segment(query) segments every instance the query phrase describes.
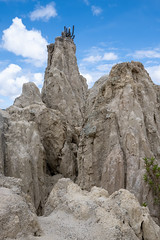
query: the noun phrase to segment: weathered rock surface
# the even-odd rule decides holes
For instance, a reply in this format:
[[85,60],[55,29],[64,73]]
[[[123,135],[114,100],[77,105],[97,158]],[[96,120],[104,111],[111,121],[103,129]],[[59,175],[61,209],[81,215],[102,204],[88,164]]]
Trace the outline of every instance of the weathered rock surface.
[[41,142],[40,133],[39,135],[38,127],[36,123],[32,121],[28,121],[28,119],[24,117],[26,111],[13,106],[8,110],[9,114],[8,123],[5,132],[5,172],[4,170],[5,175],[17,178],[21,178],[23,183],[23,188],[22,186],[24,192],[29,194],[37,210],[37,211],[41,211],[42,206],[43,207],[45,195],[45,184],[44,171],[45,165],[44,158],[45,160],[44,148]]
[[31,234],[35,236],[39,236],[41,234],[41,230],[38,221],[37,217],[34,211],[34,209],[31,203],[27,202],[27,195],[25,199],[23,192],[22,194],[21,188],[22,184],[21,179],[10,178],[4,177],[0,174],[0,231],[0,240],[3,240],[7,238],[15,239],[17,237],[23,236],[23,240],[25,235]]
[[40,92],[38,88],[33,82],[31,82],[23,84],[22,92],[21,96],[15,99],[14,104],[14,105],[18,107],[23,107],[21,108],[28,106],[32,104],[42,104],[42,102]]
[[82,191],[79,186],[75,184],[69,179],[60,179],[51,192],[45,207],[45,213],[46,217],[41,217],[40,221],[45,235],[36,239],[52,239],[54,234],[55,240],[74,239],[78,239],[80,240],[85,239],[114,240],[118,239],[123,240],[142,240],[140,239],[149,240],[160,240],[160,228],[155,223],[150,216],[147,208],[141,207],[133,194],[126,190],[122,189],[113,193],[110,197],[107,191],[101,188],[93,187],[91,191],[92,192]]
[[5,145],[4,130],[7,123],[8,115],[6,112],[0,109],[0,174],[4,174],[4,167],[5,151]]
[[53,185],[53,181],[49,180],[51,184],[47,184],[49,179],[52,179],[52,175],[61,174],[65,177],[69,177],[75,181],[77,174],[77,151],[78,139],[76,131],[66,120],[65,117],[60,111],[48,108],[45,105],[42,101],[33,101],[37,95],[37,87],[29,83],[25,84],[25,93],[29,93],[26,98],[24,93],[16,100],[14,105],[7,109],[7,123],[5,127],[5,175],[8,176],[21,178],[23,182],[23,191],[30,195],[38,214],[42,214],[45,200],[49,192],[48,188],[52,189]]
[[51,175],[61,174],[65,177],[69,177],[73,179],[75,179],[77,168],[76,158],[78,139],[73,128],[72,129],[68,123],[67,125],[67,122],[64,116],[57,110],[50,109],[45,107],[42,111],[37,112],[37,116],[36,120],[38,124],[43,146],[44,146],[45,151],[46,155],[46,161],[48,169]]
[[[144,184],[143,176],[145,171],[143,158],[155,156],[158,162],[160,162],[160,118],[159,105],[160,107],[159,92],[157,95],[157,86],[153,84],[148,74],[141,63],[135,62],[125,63],[115,65],[110,72],[109,76],[99,89],[98,93],[91,104],[89,101],[86,113],[85,123],[82,129],[78,151],[78,167],[79,173],[78,178],[78,182],[82,188],[89,189],[94,185],[103,187],[111,193],[121,188],[126,188],[135,194],[141,203],[147,199],[147,201],[152,209],[152,214],[156,217],[159,213],[155,205],[153,208],[153,199]],[[92,88],[89,93],[93,94]]]
[[83,122],[84,114],[84,108],[87,91],[88,88],[86,82],[85,78],[79,74],[76,57],[75,55],[76,47],[72,39],[63,38],[59,37],[55,39],[55,44],[48,45],[48,65],[46,69],[45,75],[45,79],[44,84],[42,90],[42,99],[46,106],[53,109],[57,109],[64,114],[66,118],[70,123],[71,125],[76,126],[81,126]]

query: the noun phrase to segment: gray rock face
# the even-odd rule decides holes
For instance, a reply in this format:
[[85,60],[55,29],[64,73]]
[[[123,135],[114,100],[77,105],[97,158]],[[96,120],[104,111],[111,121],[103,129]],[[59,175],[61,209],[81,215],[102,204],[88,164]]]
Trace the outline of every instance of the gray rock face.
[[76,158],[78,141],[77,134],[75,134],[76,130],[67,123],[64,115],[57,110],[50,109],[45,106],[42,101],[35,103],[32,101],[37,92],[37,88],[33,85],[32,94],[30,94],[30,89],[33,84],[25,84],[25,93],[29,92],[28,96],[25,97],[30,105],[23,106],[25,101],[23,93],[18,101],[19,101],[19,106],[14,105],[7,109],[7,123],[5,129],[5,175],[8,176],[21,178],[23,183],[23,191],[30,196],[38,214],[42,214],[45,200],[50,190],[52,189],[53,185],[48,183],[48,179],[52,183],[52,176],[59,174],[63,174],[63,177],[69,177],[75,181],[77,174],[77,163]]
[[[103,187],[111,193],[120,188],[126,188],[135,194],[141,203],[147,199],[151,207],[153,200],[145,186],[143,178],[144,172],[144,157],[150,157],[155,156],[158,162],[160,162],[160,118],[159,105],[160,103],[157,92],[157,86],[154,85],[142,64],[135,62],[119,64],[113,67],[107,81],[101,87],[91,107],[87,108],[85,125],[82,130],[78,152],[78,170],[79,168],[78,182],[81,187],[88,189],[95,185]],[[157,208],[152,206],[152,214],[156,216],[158,213]]]
[[[42,229],[46,220],[50,225],[50,229],[55,228],[55,233],[59,235],[55,238],[60,240],[65,239],[95,239],[104,240],[108,239],[135,240],[141,239],[148,240],[150,239],[155,240],[160,240],[160,228],[155,223],[150,216],[147,208],[140,206],[135,196],[128,191],[123,189],[115,192],[109,196],[107,191],[101,188],[93,187],[90,192],[82,191],[79,186],[75,184],[69,179],[60,179],[50,194],[45,207],[45,219],[41,219]],[[60,223],[61,229],[64,227],[61,225],[65,223],[65,228],[63,232],[59,231],[58,224],[57,225],[59,216],[62,219]],[[51,230],[45,232],[45,228],[44,230],[46,237],[40,239],[51,239]]]
[[64,114],[66,118],[70,123],[70,124],[74,126],[78,126],[82,124],[84,115],[84,107],[87,91],[87,87],[86,80],[79,73],[77,62],[75,55],[76,47],[72,39],[68,39],[60,37],[57,37],[54,45],[52,44],[48,46],[48,65],[46,69],[45,75],[45,79],[44,84],[42,90],[42,99],[46,106],[53,109],[57,109]]
[[9,110],[10,116],[5,134],[5,140],[6,138],[5,145],[5,175],[17,178],[21,178],[23,183],[23,191],[28,194],[29,194],[38,212],[43,206],[45,195],[45,180],[44,173],[45,163],[44,161],[45,157],[44,148],[41,142],[40,133],[39,135],[38,127],[36,123],[32,121],[28,121],[28,120],[25,116],[26,110],[24,113],[23,109],[18,109],[12,106]]
[[15,99],[14,104],[14,105],[18,107],[23,107],[21,108],[28,106],[32,104],[36,104],[37,103],[42,104],[42,102],[39,89],[38,88],[33,82],[31,82],[23,84],[22,93],[23,94],[19,97]]
[[22,191],[21,190],[21,179],[9,178],[1,176],[0,177],[0,200],[1,198],[0,205],[0,230],[1,228],[0,240],[8,239],[9,238],[14,239],[17,237],[24,236],[30,234],[35,235],[33,236],[38,236],[41,234],[41,230],[38,221],[37,217],[32,206],[23,195]]
[[4,174],[4,167],[5,151],[5,143],[4,134],[4,130],[7,120],[6,115],[8,114],[5,111],[1,110],[0,111],[0,174]]

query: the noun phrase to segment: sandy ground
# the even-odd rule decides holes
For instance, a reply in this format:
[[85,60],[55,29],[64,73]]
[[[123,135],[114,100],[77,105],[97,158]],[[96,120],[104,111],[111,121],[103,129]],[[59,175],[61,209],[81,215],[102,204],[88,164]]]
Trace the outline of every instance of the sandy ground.
[[100,235],[102,240],[106,237],[101,235],[103,235],[102,231],[100,231],[100,225],[90,219],[85,221],[83,220],[79,220],[73,217],[73,215],[65,213],[65,212],[59,210],[59,211],[53,213],[47,217],[39,217],[39,222],[43,232],[43,235],[40,237],[33,237],[33,236],[17,239],[20,240],[87,240],[98,240]]

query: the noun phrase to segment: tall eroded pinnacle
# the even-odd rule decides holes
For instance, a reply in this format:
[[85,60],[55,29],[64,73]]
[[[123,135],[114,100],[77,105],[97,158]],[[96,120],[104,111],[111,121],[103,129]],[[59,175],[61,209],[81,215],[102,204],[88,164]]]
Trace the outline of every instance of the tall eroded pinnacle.
[[53,43],[48,46],[48,65],[45,72],[45,77],[44,84],[42,90],[42,100],[46,105],[47,107],[58,110],[66,116],[67,120],[74,126],[78,126],[82,124],[84,116],[84,109],[85,101],[88,89],[85,78],[80,75],[77,63],[76,54],[75,56],[76,50],[76,46],[73,40],[74,35],[74,31],[71,33],[70,29],[64,28],[65,31],[63,32],[62,36],[56,38],[54,45]]

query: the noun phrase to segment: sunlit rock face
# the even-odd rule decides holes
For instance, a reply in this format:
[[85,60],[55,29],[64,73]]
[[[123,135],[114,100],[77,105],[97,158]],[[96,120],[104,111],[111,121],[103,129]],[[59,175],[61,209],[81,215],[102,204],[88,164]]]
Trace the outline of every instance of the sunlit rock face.
[[[106,240],[110,239],[133,240],[150,239],[159,240],[160,232],[160,228],[155,223],[150,216],[147,208],[141,207],[134,195],[124,189],[120,189],[109,196],[108,192],[101,188],[93,187],[90,192],[82,191],[80,187],[72,182],[70,179],[60,179],[51,192],[45,206],[45,216],[47,222],[49,223],[53,220],[55,232],[59,236],[55,239],[59,240],[67,239],[67,236],[70,236],[70,239],[95,239]],[[64,232],[60,231],[63,227],[64,224],[65,226]],[[42,227],[44,224],[44,218],[42,221]],[[61,215],[61,221],[58,220]]]
[[36,236],[40,236],[42,232],[39,225],[37,216],[36,215],[33,207],[28,196],[23,193],[22,188],[22,180],[17,178],[10,177],[6,177],[0,174],[0,230],[1,228],[0,240],[9,239],[17,239],[18,237],[22,237],[22,239],[26,239],[26,236],[29,234]]
[[145,186],[143,178],[145,170],[144,162],[143,158],[155,156],[158,162],[160,162],[160,100],[160,88],[153,83],[148,74],[141,63],[137,62],[126,63],[118,64],[113,67],[108,77],[106,77],[106,81],[100,81],[98,91],[95,90],[95,86],[91,89],[86,103],[85,122],[81,134],[78,152],[78,168],[79,172],[78,179],[80,186],[86,189],[90,189],[94,185],[103,187],[111,193],[120,188],[126,188],[135,194],[141,203],[147,200],[152,210],[152,214],[156,216],[158,213],[156,206],[152,206],[153,200],[150,192]]
[[54,44],[50,44],[48,47],[48,65],[46,69],[45,76],[44,84],[42,90],[42,99],[46,106],[53,109],[57,109],[64,114],[69,123],[74,126],[81,126],[83,122],[84,114],[84,108],[87,91],[87,87],[86,80],[83,76],[80,75],[77,64],[77,60],[75,55],[76,47],[72,39],[68,38],[57,37]]

